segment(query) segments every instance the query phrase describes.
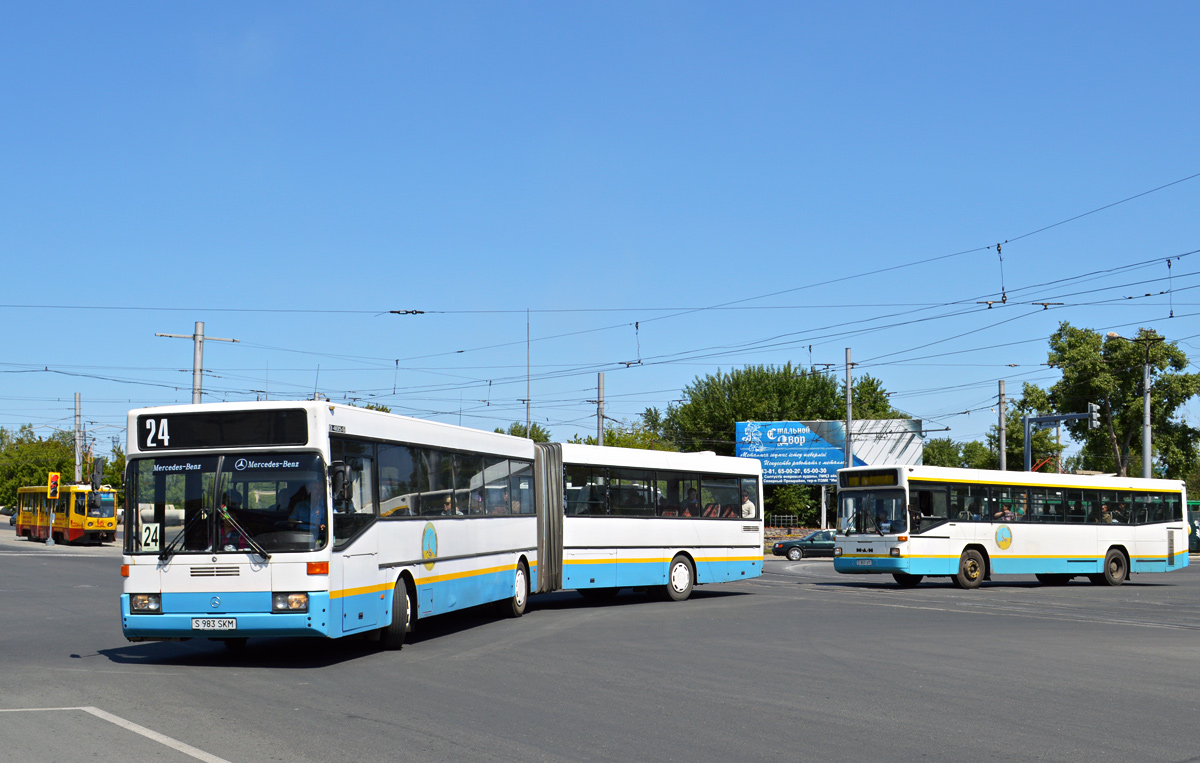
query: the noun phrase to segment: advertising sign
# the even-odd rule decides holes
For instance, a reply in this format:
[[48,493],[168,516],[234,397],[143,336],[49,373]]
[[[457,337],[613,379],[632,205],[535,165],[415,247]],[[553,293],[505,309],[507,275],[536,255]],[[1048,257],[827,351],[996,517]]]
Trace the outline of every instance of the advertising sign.
[[[736,427],[736,456],[759,459],[763,467],[763,484],[834,484],[837,479],[837,470],[845,466],[845,421],[786,421],[782,422],[737,422]],[[897,419],[893,420],[864,420],[852,422],[852,442],[855,466],[920,464],[923,451],[920,420]]]

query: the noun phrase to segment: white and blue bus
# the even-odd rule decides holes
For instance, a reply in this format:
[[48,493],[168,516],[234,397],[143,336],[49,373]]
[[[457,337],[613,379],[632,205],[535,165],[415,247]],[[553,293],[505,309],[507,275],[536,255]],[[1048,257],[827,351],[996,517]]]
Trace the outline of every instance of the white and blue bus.
[[1188,566],[1189,528],[1185,520],[1186,492],[1182,481],[962,469],[922,466],[850,467],[839,471],[837,539],[835,545],[835,571],[850,574],[890,574],[900,586],[915,586],[925,577],[948,576],[957,587],[972,589],[993,575],[1032,574],[1045,585],[1061,585],[1080,575],[1097,584],[1120,585],[1133,573],[1166,572]]
[[624,587],[649,587],[672,599],[687,599],[694,585],[753,577],[762,574],[761,468],[756,460],[563,444],[538,444],[526,439],[329,403],[277,402],[175,406],[134,410],[129,415],[122,609],[122,630],[129,640],[212,638],[238,648],[249,637],[378,635],[385,646],[396,648],[420,618],[492,602],[508,615],[521,616],[530,594],[570,588],[605,597]]

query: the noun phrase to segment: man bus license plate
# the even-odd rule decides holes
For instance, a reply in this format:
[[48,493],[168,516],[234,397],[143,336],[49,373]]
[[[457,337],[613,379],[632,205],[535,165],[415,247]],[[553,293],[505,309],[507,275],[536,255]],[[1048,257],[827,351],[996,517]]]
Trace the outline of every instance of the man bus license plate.
[[857,561],[857,566],[872,566],[873,562],[869,559],[861,559]]
[[192,618],[192,630],[236,630],[236,618]]

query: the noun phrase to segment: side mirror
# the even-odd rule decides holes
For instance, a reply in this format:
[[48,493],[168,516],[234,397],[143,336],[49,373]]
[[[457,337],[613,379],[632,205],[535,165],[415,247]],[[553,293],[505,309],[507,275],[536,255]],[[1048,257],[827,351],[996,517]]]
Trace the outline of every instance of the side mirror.
[[329,475],[331,486],[332,500],[343,503],[349,501],[350,497],[350,488],[349,471],[350,467],[345,462],[335,462],[329,466]]

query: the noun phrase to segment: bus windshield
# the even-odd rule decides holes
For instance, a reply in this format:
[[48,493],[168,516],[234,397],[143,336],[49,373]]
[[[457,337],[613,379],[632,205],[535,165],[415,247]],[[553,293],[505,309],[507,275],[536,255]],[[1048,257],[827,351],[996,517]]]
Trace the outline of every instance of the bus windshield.
[[126,548],[128,553],[175,553],[256,552],[255,545],[269,553],[310,551],[325,547],[329,524],[324,471],[320,457],[309,453],[255,453],[239,454],[145,458],[131,461],[126,514]]
[[839,530],[844,534],[893,534],[907,531],[907,513],[905,508],[904,491],[900,489],[882,489],[866,491],[839,492],[839,506],[838,510]]

